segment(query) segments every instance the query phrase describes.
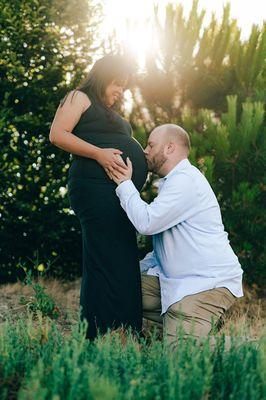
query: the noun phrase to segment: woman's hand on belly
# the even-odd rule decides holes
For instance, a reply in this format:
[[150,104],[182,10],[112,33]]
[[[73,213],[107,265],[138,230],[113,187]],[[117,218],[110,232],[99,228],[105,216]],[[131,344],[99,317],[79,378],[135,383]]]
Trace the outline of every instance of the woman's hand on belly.
[[99,148],[99,152],[98,150],[97,155],[96,161],[102,166],[109,177],[111,180],[112,178],[111,174],[115,171],[122,173],[127,169],[127,167],[123,161],[122,156],[121,158],[122,151],[118,150],[119,149],[107,148]]

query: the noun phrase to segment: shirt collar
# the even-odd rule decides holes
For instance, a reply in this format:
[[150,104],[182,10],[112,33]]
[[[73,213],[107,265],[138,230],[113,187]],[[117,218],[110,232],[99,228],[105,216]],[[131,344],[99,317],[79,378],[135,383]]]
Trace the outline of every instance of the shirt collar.
[[169,178],[169,176],[170,176],[174,174],[179,171],[186,169],[187,167],[191,165],[191,164],[187,158],[182,160],[166,175],[166,176],[161,179],[165,180]]
[[159,180],[158,185],[158,189],[159,191],[165,181],[172,175],[179,171],[186,169],[187,167],[191,165],[191,164],[187,158],[182,160],[166,175],[166,176],[160,179]]

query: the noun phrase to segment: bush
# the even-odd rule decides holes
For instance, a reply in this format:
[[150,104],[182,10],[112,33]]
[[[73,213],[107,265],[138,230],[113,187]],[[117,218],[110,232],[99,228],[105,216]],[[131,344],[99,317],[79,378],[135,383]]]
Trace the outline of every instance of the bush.
[[[257,283],[263,287],[265,280],[265,219],[264,215],[265,181],[265,158],[266,152],[264,114],[263,103],[246,101],[242,106],[242,110],[237,113],[237,96],[227,96],[228,111],[218,118],[213,111],[205,109],[194,112],[189,108],[183,108],[180,118],[170,121],[183,126],[189,132],[192,146],[190,154],[190,161],[203,172],[211,185],[218,199],[222,213],[223,221],[233,248],[237,254],[243,267],[245,280],[250,283]],[[147,182],[142,194],[145,200],[149,202],[156,196],[157,188],[154,184],[156,180],[152,175]],[[143,252],[151,247],[150,239],[140,236],[139,242]]]
[[[56,319],[60,316],[60,311],[56,304],[54,300],[50,295],[46,293],[45,287],[38,282],[34,281],[31,270],[27,271],[25,269],[26,276],[24,280],[24,284],[32,288],[33,292],[33,296],[30,296],[30,298],[26,298],[23,296],[20,297],[20,304],[26,305],[29,312],[30,310],[35,316],[39,310],[43,316],[48,316],[52,318]],[[43,264],[39,264],[38,267],[39,270],[42,270]]]
[[27,318],[22,317],[15,321],[6,321],[0,328],[0,377],[1,381],[0,398],[4,400],[9,398],[28,399],[81,399],[122,400],[126,399],[143,400],[159,399],[176,400],[205,399],[226,400],[230,398],[236,400],[260,400],[263,396],[263,338],[256,343],[241,343],[239,338],[235,338],[229,351],[224,349],[224,337],[219,339],[213,352],[207,339],[201,346],[195,344],[193,340],[180,341],[177,351],[173,353],[165,344],[152,339],[148,346],[143,339],[139,342],[128,332],[121,341],[120,332],[113,332],[99,338],[92,344],[85,339],[85,325],[74,326],[70,335],[64,338],[56,327],[55,323],[40,316],[36,325],[30,313]]
[[232,245],[238,256],[245,272],[245,277],[248,282],[257,282],[263,286],[265,279],[265,253],[264,243],[265,221],[264,215],[265,175],[264,171],[266,150],[265,138],[264,112],[263,103],[246,101],[242,106],[242,111],[237,114],[237,96],[227,96],[228,110],[219,120],[210,110],[203,110],[193,116],[189,110],[184,111],[182,117],[182,123],[191,134],[192,147],[191,162],[201,169],[211,184],[216,194],[220,204],[225,227],[228,232]]
[[[67,194],[67,175],[70,162],[70,155],[49,144],[48,134],[53,115],[61,98],[80,81],[95,49],[95,36],[100,8],[85,0],[54,1],[46,0],[15,0],[11,2],[0,0],[0,30],[1,34],[0,47],[1,56],[0,65],[0,248],[1,259],[0,282],[23,279],[23,273],[16,266],[38,252],[42,263],[58,258],[50,272],[62,278],[71,278],[80,273],[82,251],[80,226],[69,205]],[[131,120],[135,128],[135,137],[145,146],[147,132],[156,124],[168,122],[182,124],[191,134],[192,144],[191,161],[203,171],[212,185],[220,203],[226,228],[229,232],[233,247],[239,256],[249,282],[264,283],[263,194],[265,190],[264,169],[265,162],[264,117],[263,104],[254,100],[264,99],[265,65],[263,56],[265,48],[265,27],[254,27],[247,41],[242,42],[235,21],[230,18],[229,6],[225,7],[222,24],[214,18],[202,31],[203,12],[198,12],[195,0],[189,16],[184,16],[182,7],[168,6],[166,10],[166,30],[156,19],[156,25],[160,35],[160,51],[153,58],[148,60],[146,75],[137,82],[137,90],[133,92],[134,105]],[[152,179],[146,185],[142,195],[149,201],[157,194]],[[141,257],[150,248],[150,238],[139,238]],[[228,97],[228,111],[221,115],[226,106],[227,93],[238,93],[238,106],[235,96]],[[252,100],[245,101],[241,111],[241,101],[250,95]],[[211,107],[214,111],[195,108],[203,106]]]
[[[77,86],[87,67],[91,64],[92,44],[95,39],[96,24],[99,12],[97,7],[86,0],[71,1],[29,0],[15,0],[11,2],[0,0],[0,30],[1,34],[0,47],[1,58],[0,65],[0,155],[1,162],[0,175],[0,244],[1,263],[0,281],[13,280],[24,275],[18,273],[16,266],[20,258],[32,257],[37,249],[44,262],[60,253],[61,259],[54,271],[62,274],[67,267],[69,276],[78,270],[76,260],[80,260],[81,246],[77,239],[78,223],[70,213],[66,192],[67,172],[69,165],[69,154],[61,151],[52,146],[48,138],[50,125],[59,102],[70,89]],[[71,255],[76,254],[75,261]]]

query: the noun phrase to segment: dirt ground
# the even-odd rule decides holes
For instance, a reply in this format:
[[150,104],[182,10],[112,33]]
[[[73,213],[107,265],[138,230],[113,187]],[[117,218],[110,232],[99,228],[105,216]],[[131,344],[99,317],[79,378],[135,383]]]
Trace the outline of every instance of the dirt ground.
[[[262,335],[266,320],[266,298],[263,293],[255,286],[253,287],[244,289],[245,296],[237,300],[234,306],[227,312],[225,324],[221,332],[230,333],[230,327],[233,325],[237,333],[256,339]],[[39,279],[39,283],[45,287],[46,292],[52,296],[55,301],[60,313],[57,323],[60,330],[67,334],[71,330],[71,326],[78,321],[79,297],[81,278],[64,284],[60,280],[54,279]],[[31,287],[23,284],[22,282],[18,282],[10,284],[0,285],[0,323],[3,323],[9,314],[14,319],[22,313],[26,312],[27,306],[20,303],[20,297],[24,296],[29,302],[33,295],[33,291]]]

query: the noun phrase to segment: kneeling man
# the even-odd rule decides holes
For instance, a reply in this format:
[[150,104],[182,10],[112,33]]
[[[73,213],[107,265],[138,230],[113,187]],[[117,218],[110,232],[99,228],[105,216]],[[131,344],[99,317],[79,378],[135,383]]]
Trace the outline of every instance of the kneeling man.
[[236,297],[243,297],[242,284],[242,269],[229,243],[222,221],[220,208],[212,188],[202,173],[188,161],[190,145],[189,137],[185,130],[176,125],[168,124],[155,128],[150,135],[145,153],[150,170],[161,177],[157,196],[152,203],[148,204],[142,200],[131,179],[133,166],[128,158],[125,173],[113,172],[113,179],[118,185],[116,193],[124,210],[135,227],[141,234],[153,236],[153,250],[140,262],[142,275],[143,316],[149,320],[163,324],[164,333],[171,344],[175,344],[181,329],[185,336],[192,335],[197,338],[207,336],[216,322],[222,317],[224,313],[233,303]]

